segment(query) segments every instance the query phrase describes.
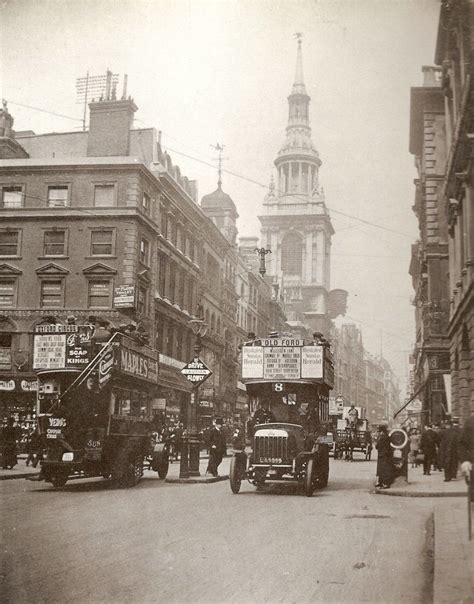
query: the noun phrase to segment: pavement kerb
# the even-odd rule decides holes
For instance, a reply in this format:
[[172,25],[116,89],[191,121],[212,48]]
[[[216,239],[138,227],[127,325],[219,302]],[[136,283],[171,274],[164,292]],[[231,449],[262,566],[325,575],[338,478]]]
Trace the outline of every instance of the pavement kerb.
[[374,489],[369,491],[369,493],[378,495],[382,495],[400,497],[466,497],[466,494],[461,492],[430,492],[393,490],[388,489],[386,490]]
[[37,476],[39,476],[39,472],[30,472],[28,473],[22,473],[8,474],[0,475],[0,480],[4,480],[21,479],[29,478]]

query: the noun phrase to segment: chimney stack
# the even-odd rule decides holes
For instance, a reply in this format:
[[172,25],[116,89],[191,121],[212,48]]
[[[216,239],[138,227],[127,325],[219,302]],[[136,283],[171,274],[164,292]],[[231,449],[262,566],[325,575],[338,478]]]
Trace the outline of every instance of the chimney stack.
[[132,99],[110,99],[108,95],[105,100],[93,101],[89,104],[90,116],[87,155],[92,157],[107,156],[125,156],[129,155],[130,147],[130,133],[133,123],[133,117],[138,108]]

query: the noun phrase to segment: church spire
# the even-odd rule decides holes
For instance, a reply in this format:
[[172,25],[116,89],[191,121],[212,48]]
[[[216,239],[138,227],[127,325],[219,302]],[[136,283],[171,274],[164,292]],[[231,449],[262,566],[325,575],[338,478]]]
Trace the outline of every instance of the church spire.
[[297,51],[296,69],[295,74],[295,78],[292,90],[292,94],[307,94],[304,82],[303,71],[302,48],[302,33],[296,33],[294,34],[297,39],[298,46]]

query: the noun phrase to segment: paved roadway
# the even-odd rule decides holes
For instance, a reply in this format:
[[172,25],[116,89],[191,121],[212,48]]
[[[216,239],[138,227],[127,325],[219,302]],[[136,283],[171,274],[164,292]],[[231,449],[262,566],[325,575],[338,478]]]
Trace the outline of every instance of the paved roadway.
[[375,462],[331,460],[330,486],[309,498],[297,493],[292,485],[275,486],[258,491],[244,483],[240,495],[231,494],[228,482],[188,485],[163,483],[150,471],[136,488],[125,490],[114,489],[104,480],[72,481],[63,489],[53,489],[50,485],[20,480],[0,482],[2,501],[2,602],[21,603],[165,602],[231,602],[248,603],[279,602],[431,602],[432,569],[431,534],[432,502],[428,499],[385,497],[369,494],[375,471]]

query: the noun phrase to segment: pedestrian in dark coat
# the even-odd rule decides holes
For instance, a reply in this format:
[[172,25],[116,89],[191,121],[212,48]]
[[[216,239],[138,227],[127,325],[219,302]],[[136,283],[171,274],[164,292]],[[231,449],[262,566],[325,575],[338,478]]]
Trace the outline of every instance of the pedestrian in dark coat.
[[437,435],[432,428],[428,425],[426,425],[422,434],[420,441],[420,447],[422,452],[424,456],[423,461],[423,471],[424,475],[430,475],[431,466],[434,462],[436,458],[437,452],[436,446],[438,438]]
[[18,430],[14,423],[14,418],[10,417],[7,421],[7,425],[3,429],[1,434],[3,465],[3,469],[12,469],[17,463],[17,448]]
[[389,488],[393,480],[393,452],[387,426],[383,425],[379,425],[379,433],[376,446],[378,453],[376,473],[378,479],[376,486],[385,489]]
[[474,416],[470,416],[466,421],[463,426],[459,440],[459,445],[458,449],[459,455],[459,459],[461,463],[461,470],[463,474],[468,477],[471,474],[474,463]]
[[444,469],[445,481],[449,481],[456,478],[458,465],[458,453],[459,431],[449,422],[441,434],[441,438],[439,448],[439,461],[440,467]]
[[218,476],[218,468],[226,452],[226,439],[223,429],[223,420],[220,418],[216,418],[213,423],[213,426],[210,431],[209,436],[209,459],[207,471],[214,476]]

